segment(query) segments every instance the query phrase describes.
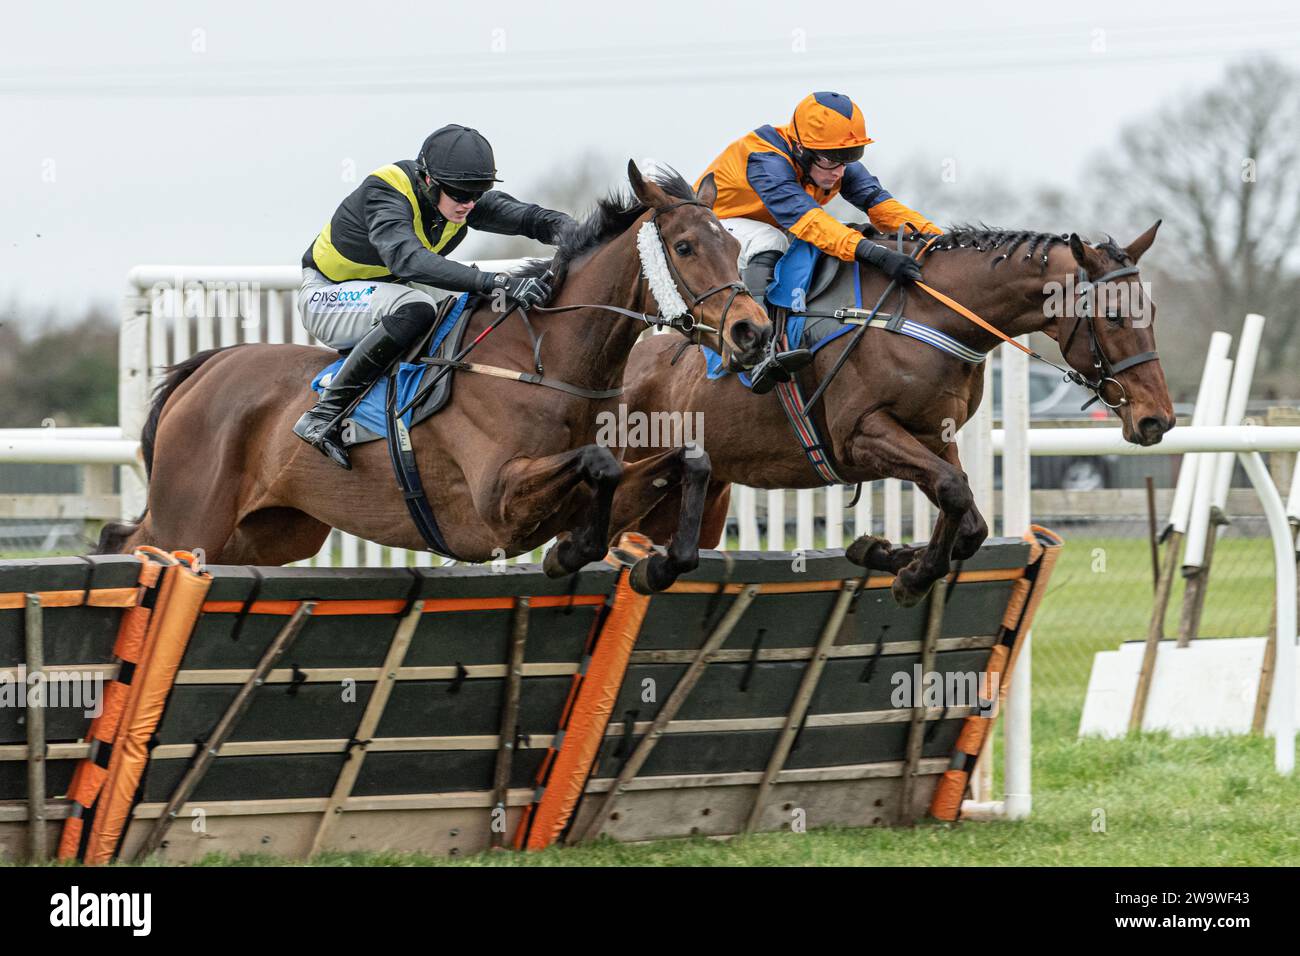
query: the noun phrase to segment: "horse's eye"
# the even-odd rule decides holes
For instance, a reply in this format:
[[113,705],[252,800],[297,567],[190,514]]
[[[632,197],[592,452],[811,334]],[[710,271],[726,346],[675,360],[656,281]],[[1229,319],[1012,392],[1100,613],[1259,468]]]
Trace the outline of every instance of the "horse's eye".
[[675,251],[680,255],[685,256],[691,254],[692,248],[689,242],[683,241],[679,241],[674,246]]

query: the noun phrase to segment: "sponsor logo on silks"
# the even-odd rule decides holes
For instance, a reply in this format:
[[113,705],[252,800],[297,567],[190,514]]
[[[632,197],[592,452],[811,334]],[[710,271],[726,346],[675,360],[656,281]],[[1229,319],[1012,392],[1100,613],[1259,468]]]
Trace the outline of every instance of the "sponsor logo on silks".
[[373,285],[363,290],[352,290],[336,288],[325,291],[314,292],[311,296],[309,302],[313,304],[331,305],[336,304],[350,304],[359,302],[373,294],[378,287]]

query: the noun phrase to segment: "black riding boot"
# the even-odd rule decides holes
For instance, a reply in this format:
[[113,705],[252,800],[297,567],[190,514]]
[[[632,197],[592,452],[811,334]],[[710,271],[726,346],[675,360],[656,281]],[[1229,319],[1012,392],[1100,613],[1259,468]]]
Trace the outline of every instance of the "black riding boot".
[[342,468],[351,470],[349,457],[339,438],[342,413],[381,376],[406,347],[392,337],[382,323],[377,325],[358,342],[322,393],[314,407],[301,416],[293,428],[294,433],[329,457]]
[[782,255],[780,251],[769,250],[755,254],[749,261],[742,274],[742,279],[753,298],[760,303],[765,303],[765,295],[768,287],[772,281],[776,265]]
[[[764,394],[771,391],[778,383],[791,381],[794,373],[811,362],[812,356],[807,349],[796,349],[784,352],[777,352],[778,344],[774,338],[770,343],[765,357],[750,371],[751,391],[756,394]],[[766,306],[765,293],[774,276],[775,268],[783,253],[776,251],[764,251],[753,256],[742,274],[743,281],[753,297]]]

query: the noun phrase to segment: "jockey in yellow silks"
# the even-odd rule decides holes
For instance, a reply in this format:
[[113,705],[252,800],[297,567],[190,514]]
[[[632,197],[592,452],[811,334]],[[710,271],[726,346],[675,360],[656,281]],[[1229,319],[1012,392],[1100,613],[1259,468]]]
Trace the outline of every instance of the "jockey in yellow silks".
[[823,207],[838,194],[865,213],[877,228],[887,233],[908,222],[922,233],[940,233],[940,229],[925,217],[897,201],[859,161],[870,142],[862,111],[848,96],[833,92],[813,92],[799,103],[788,126],[761,126],[732,143],[712,162],[703,175],[714,174],[718,193],[713,209],[726,229],[741,242],[739,266],[747,286],[757,299],[765,293],[777,263],[793,235],[844,261],[859,259],[881,269],[890,277],[906,284],[920,278],[920,270],[911,258],[871,241],[834,218]]

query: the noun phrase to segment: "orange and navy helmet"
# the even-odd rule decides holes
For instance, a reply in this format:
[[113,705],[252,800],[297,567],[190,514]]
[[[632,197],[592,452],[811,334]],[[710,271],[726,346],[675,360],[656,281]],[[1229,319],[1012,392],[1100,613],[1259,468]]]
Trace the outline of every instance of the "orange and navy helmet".
[[849,97],[840,93],[824,91],[809,94],[796,106],[792,123],[797,141],[804,148],[839,162],[853,162],[861,158],[864,146],[874,141],[867,136],[863,112]]

